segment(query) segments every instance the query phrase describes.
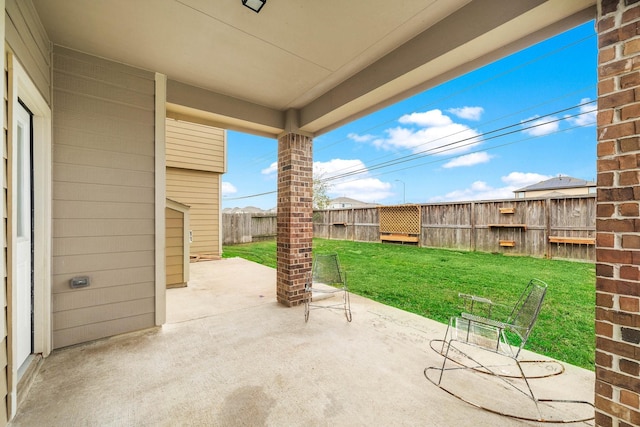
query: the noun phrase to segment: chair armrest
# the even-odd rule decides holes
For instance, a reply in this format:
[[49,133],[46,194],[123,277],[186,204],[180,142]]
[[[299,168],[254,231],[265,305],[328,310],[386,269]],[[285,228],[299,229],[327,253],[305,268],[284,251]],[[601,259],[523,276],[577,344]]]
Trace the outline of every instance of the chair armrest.
[[490,318],[492,310],[494,303],[490,299],[469,294],[459,293],[458,296],[462,301],[463,311],[467,312],[471,314],[476,314],[480,311],[485,317]]
[[482,303],[493,304],[493,303],[490,299],[473,295],[461,293],[459,293],[458,296],[459,298],[473,302],[478,302]]

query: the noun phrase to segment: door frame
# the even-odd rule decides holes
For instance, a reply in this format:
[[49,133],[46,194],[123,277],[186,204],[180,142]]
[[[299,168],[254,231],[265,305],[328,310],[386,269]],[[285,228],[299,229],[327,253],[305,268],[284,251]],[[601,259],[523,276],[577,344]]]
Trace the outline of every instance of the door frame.
[[[16,352],[18,356],[16,363],[19,373],[23,362],[28,365],[27,361],[34,352],[33,342],[34,338],[34,282],[33,278],[34,262],[34,230],[33,226],[34,214],[33,173],[33,114],[19,99],[19,104],[14,104],[14,120],[16,132],[20,135],[18,122],[22,122],[23,128],[28,125],[28,131],[23,130],[21,139],[29,139],[24,141],[18,141],[16,137],[12,142],[12,184],[12,189],[16,189],[15,194],[12,194],[12,201],[16,207],[15,236],[16,251],[13,252],[17,267],[22,263],[28,264],[28,295],[25,295],[26,291],[24,282],[25,266],[15,269],[16,285],[16,293],[28,297],[28,332],[23,329],[27,326],[24,321],[26,300],[20,301],[20,295],[16,297],[18,304],[15,311],[17,318],[23,320],[22,324],[16,323],[17,341],[11,341],[17,348]],[[28,191],[28,211],[21,211],[22,203],[19,199],[26,199],[25,191]],[[25,348],[27,333],[28,335],[28,353],[25,359],[23,355]],[[28,214],[28,223],[21,225],[20,224]],[[23,144],[27,146],[21,150],[19,146]],[[28,179],[25,180],[24,174],[28,174]],[[28,255],[25,250],[28,243]],[[24,227],[28,224],[28,230]]]
[[9,259],[10,268],[8,274],[10,300],[8,301],[9,321],[8,335],[9,339],[8,358],[10,383],[9,398],[9,417],[13,418],[17,409],[17,387],[19,366],[14,362],[17,358],[17,346],[13,345],[17,332],[17,311],[12,308],[17,307],[16,276],[17,259],[14,255],[16,251],[16,231],[17,213],[15,183],[16,176],[15,159],[13,155],[17,132],[16,119],[13,113],[18,106],[19,100],[33,113],[32,121],[33,125],[32,136],[34,143],[33,154],[33,175],[32,179],[33,193],[33,252],[34,256],[33,267],[33,352],[47,358],[52,348],[52,291],[51,287],[52,243],[52,150],[51,109],[29,76],[25,69],[11,52],[7,50],[8,90],[8,134],[11,139],[9,144],[10,186],[9,190],[10,196],[8,211],[10,228]]

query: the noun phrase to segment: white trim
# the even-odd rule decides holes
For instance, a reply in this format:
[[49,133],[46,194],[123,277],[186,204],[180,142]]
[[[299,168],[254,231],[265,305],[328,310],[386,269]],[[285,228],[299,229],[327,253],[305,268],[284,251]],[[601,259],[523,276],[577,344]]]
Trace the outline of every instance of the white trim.
[[[52,350],[52,309],[51,292],[52,220],[52,150],[51,109],[34,84],[23,67],[10,52],[7,56],[8,63],[10,94],[9,104],[13,110],[17,108],[19,98],[33,114],[33,138],[34,142],[33,159],[34,177],[33,175],[34,207],[34,278],[34,353],[40,353],[46,358]],[[17,406],[17,396],[18,366],[13,362],[16,358],[17,346],[12,345],[10,350],[11,385],[10,383],[11,418],[15,413]],[[16,200],[12,200],[11,212],[12,232],[12,253],[15,254],[16,235]],[[17,293],[15,289],[16,260],[15,255],[11,261],[13,267],[9,283],[12,288],[12,307],[16,307]],[[10,113],[9,118],[10,143],[14,144],[17,130],[14,115]],[[10,335],[15,338],[16,330],[16,311],[11,309],[12,314]],[[8,159],[13,165],[14,159]],[[16,198],[14,190],[12,198]]]
[[219,174],[218,177],[218,213],[217,211],[219,227],[218,234],[218,253],[220,257],[222,257],[223,251],[223,238],[224,240],[223,231],[223,222],[222,213],[223,209],[222,200],[222,192],[223,174]]
[[155,77],[155,220],[155,311],[155,319],[156,325],[163,325],[166,320],[166,287],[165,242],[165,220],[166,186],[165,126],[166,118],[166,76],[156,72]]
[[227,171],[228,164],[227,153],[228,139],[228,133],[226,129],[223,129],[223,167],[222,174],[226,173],[228,170]]
[[223,251],[223,222],[222,217],[223,205],[222,188],[223,178],[223,174],[227,172],[227,168],[228,164],[227,155],[228,151],[227,150],[228,143],[227,136],[227,131],[225,128],[223,131],[223,168],[222,172],[219,176],[218,183],[218,221],[219,225],[218,236],[218,253],[220,257],[222,257]]

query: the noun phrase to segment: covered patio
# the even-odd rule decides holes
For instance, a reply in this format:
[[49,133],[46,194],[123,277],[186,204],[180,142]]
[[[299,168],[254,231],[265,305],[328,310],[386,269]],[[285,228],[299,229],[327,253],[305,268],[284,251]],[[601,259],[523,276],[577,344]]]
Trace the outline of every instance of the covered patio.
[[[549,391],[583,393],[594,398],[596,426],[640,425],[640,90],[640,2],[636,0],[424,0],[343,2],[270,1],[258,15],[237,1],[185,0],[96,1],[90,0],[0,0],[5,10],[4,33],[4,133],[3,198],[5,255],[0,264],[5,277],[0,322],[0,426],[16,417],[15,425],[196,424],[256,422],[270,424],[416,424],[488,425],[509,423],[461,405],[447,406],[453,399],[428,384],[421,370],[435,361],[426,343],[442,334],[438,324],[354,298],[354,325],[326,312],[303,324],[304,282],[311,268],[313,141],[331,130],[593,19],[598,33],[598,119],[594,143],[597,147],[595,372],[584,386],[569,372],[567,387],[553,383]],[[173,300],[179,292],[167,292],[165,280],[166,118],[214,126],[278,139],[277,272],[253,291],[260,275],[244,276],[244,265],[226,278],[224,292],[197,291],[184,305],[190,315],[176,319]],[[46,359],[23,406],[19,404],[36,360]]]
[[[429,348],[429,340],[443,337],[445,325],[352,294],[353,323],[347,323],[342,313],[325,310],[314,310],[308,323],[304,322],[302,307],[286,308],[275,301],[276,270],[238,258],[192,263],[189,287],[169,290],[167,296],[167,322],[164,326],[61,349],[46,358],[11,426],[145,425],[164,426],[187,425],[350,425],[432,425],[436,426],[519,425],[538,425],[492,414],[463,403],[428,382],[423,375],[424,367],[441,363],[440,357]],[[565,374],[536,382],[536,392],[547,397],[579,399],[593,401],[594,373],[567,365]],[[502,398],[504,406],[518,404],[518,399]],[[527,353],[525,359],[538,359],[542,356]]]

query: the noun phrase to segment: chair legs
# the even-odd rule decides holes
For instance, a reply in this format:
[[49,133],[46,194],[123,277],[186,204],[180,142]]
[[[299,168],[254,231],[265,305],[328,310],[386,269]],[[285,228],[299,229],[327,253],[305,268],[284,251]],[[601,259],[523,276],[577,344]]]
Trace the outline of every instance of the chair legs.
[[311,297],[309,296],[305,298],[304,305],[304,312],[305,322],[308,322],[310,310],[310,301]]
[[350,305],[350,298],[348,290],[342,290],[343,297],[342,298],[342,303],[334,304],[314,304],[311,289],[310,287],[306,288],[307,296],[304,301],[304,310],[305,322],[308,322],[311,310],[323,308],[337,310],[343,310],[346,318],[348,322],[352,322],[352,315]]
[[[308,280],[305,285],[305,322],[308,321],[311,309],[324,308],[339,310],[343,311],[348,322],[352,322],[350,303],[350,299],[347,284],[346,273],[341,269],[337,254],[315,254],[313,260],[312,268]],[[331,304],[324,303],[314,304],[314,290],[318,296],[316,302],[323,298],[320,296],[331,297],[337,293],[342,292],[342,303]]]
[[[593,419],[593,405],[585,401],[550,399],[537,399],[529,381],[535,378],[526,376],[522,364],[527,363],[503,354],[485,350],[454,339],[449,340],[434,340],[431,344],[432,349],[441,355],[444,359],[441,366],[425,368],[424,375],[429,381],[451,395],[471,405],[489,412],[517,419],[536,422],[565,423],[583,422]],[[503,375],[503,369],[507,367],[516,368],[517,375]],[[505,394],[506,390],[516,391],[517,393]],[[504,360],[511,360],[509,365],[504,365]],[[537,378],[548,378],[548,376],[540,376]]]
[[352,316],[350,306],[350,301],[349,292],[345,290],[343,298],[344,298],[344,302],[345,316],[348,322],[352,322]]

